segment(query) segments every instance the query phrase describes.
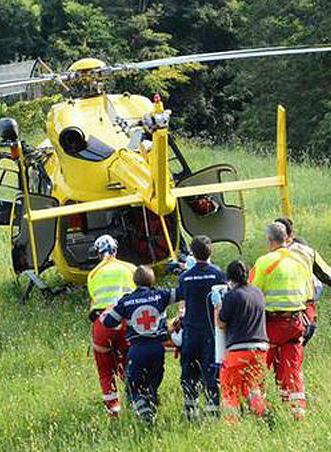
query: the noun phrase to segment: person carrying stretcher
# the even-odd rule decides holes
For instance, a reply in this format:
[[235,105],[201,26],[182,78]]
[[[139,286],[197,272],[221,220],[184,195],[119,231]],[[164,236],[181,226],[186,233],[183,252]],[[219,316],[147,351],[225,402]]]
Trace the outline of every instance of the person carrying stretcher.
[[142,420],[151,423],[155,420],[158,398],[158,389],[162,381],[164,372],[164,342],[168,339],[166,311],[168,304],[175,302],[174,291],[154,288],[155,278],[153,270],[146,266],[139,266],[133,276],[137,289],[131,293],[124,295],[112,309],[106,311],[100,316],[100,320],[106,328],[114,328],[126,319],[128,325],[127,336],[129,347],[126,374],[128,393],[134,413]]

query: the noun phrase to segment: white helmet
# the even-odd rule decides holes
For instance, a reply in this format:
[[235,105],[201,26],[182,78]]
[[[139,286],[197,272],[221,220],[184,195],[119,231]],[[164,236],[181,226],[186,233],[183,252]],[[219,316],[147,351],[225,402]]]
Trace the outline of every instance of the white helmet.
[[94,249],[100,254],[106,254],[112,255],[116,253],[118,246],[118,242],[112,236],[108,235],[102,235],[95,240],[94,245]]

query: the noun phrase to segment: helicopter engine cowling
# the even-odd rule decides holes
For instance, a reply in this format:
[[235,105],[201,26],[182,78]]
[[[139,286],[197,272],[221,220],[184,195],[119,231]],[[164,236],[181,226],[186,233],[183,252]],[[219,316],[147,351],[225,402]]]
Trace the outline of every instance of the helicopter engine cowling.
[[70,155],[74,155],[86,149],[87,147],[87,142],[84,133],[80,128],[76,127],[67,127],[60,132],[59,141],[63,149],[66,153]]

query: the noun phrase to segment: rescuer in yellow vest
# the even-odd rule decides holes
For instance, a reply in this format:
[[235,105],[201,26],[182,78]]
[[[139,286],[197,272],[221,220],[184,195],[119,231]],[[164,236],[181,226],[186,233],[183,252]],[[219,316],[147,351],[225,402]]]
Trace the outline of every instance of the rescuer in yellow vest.
[[304,355],[303,337],[305,330],[303,322],[303,312],[306,308],[306,304],[309,294],[311,279],[307,267],[301,258],[295,253],[290,251],[286,245],[286,229],[284,225],[279,223],[271,223],[266,229],[269,253],[259,258],[250,273],[250,282],[261,289],[264,294],[266,302],[267,326],[267,332],[270,343],[270,347],[267,357],[267,363],[269,367],[273,366],[277,382],[280,386],[282,399],[290,403],[295,419],[301,419],[304,415],[306,406],[302,367]]
[[331,268],[320,255],[316,250],[309,246],[301,240],[297,239],[294,234],[293,222],[289,218],[283,217],[275,220],[275,222],[281,223],[285,226],[287,235],[287,247],[293,252],[298,254],[304,261],[310,273],[311,283],[310,288],[310,292],[306,306],[305,314],[306,320],[305,345],[312,337],[316,329],[317,319],[317,302],[321,295],[323,290],[323,284],[327,285],[331,288]]
[[103,394],[103,399],[110,416],[117,416],[120,411],[120,405],[115,377],[117,376],[123,379],[124,375],[124,370],[128,348],[128,343],[126,339],[126,323],[122,322],[117,328],[105,328],[98,318],[107,308],[111,309],[123,295],[134,290],[135,286],[133,279],[133,275],[135,270],[135,266],[126,262],[116,259],[118,245],[116,240],[109,235],[104,235],[95,240],[94,247],[101,261],[88,275],[88,289],[91,301],[90,314],[90,318],[93,323],[93,348],[95,361],[99,376],[100,383]]

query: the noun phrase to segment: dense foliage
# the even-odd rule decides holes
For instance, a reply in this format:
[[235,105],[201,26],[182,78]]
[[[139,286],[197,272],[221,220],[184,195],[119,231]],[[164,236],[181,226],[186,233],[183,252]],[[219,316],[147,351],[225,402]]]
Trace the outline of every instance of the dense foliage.
[[[81,57],[92,55],[110,62],[136,61],[187,53],[279,45],[302,45],[327,43],[331,41],[331,2],[327,0],[197,0],[176,1],[168,0],[0,0],[0,63],[40,56],[58,69],[66,69],[70,63]],[[331,141],[331,106],[330,89],[331,55],[321,54],[252,60],[238,63],[231,62],[206,66],[196,65],[174,69],[174,67],[114,80],[110,84],[111,89],[136,91],[151,95],[158,90],[167,98],[168,104],[175,112],[174,126],[189,135],[200,136],[219,142],[229,139],[235,134],[262,142],[274,139],[275,107],[279,102],[288,107],[290,127],[290,143],[296,156],[308,150],[313,157],[326,159]]]

